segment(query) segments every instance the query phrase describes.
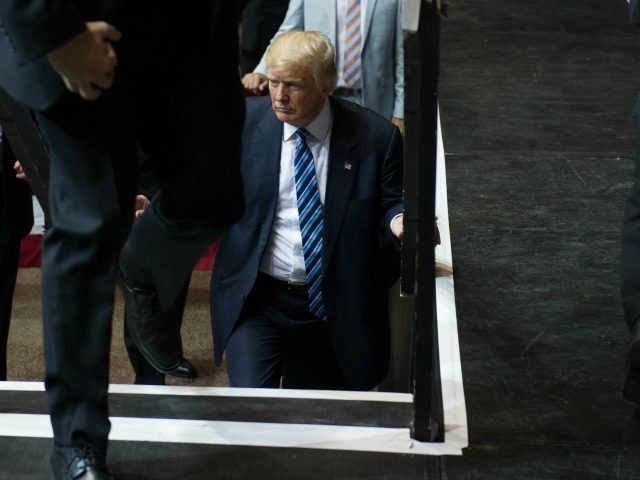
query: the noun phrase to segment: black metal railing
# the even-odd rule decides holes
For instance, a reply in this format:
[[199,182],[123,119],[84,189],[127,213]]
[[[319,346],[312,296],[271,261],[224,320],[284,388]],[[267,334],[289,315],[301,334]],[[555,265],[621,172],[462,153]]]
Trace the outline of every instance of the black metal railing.
[[443,11],[441,1],[421,0],[417,31],[407,34],[405,41],[405,172],[404,176],[405,212],[401,281],[401,294],[414,297],[412,368],[412,392],[414,396],[414,419],[412,425],[412,437],[420,441],[435,442],[444,440],[443,402],[441,393],[435,297],[434,225],[435,211],[438,105],[440,15]]

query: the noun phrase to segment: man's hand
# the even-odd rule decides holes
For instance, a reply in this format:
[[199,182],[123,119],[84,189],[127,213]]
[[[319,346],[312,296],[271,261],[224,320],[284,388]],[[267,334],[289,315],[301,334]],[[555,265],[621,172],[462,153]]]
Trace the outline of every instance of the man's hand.
[[405,131],[405,127],[404,120],[401,118],[396,117],[392,117],[391,122],[396,126],[397,126],[400,131],[400,133],[404,136]]
[[134,216],[134,220],[142,216],[147,208],[150,204],[150,200],[144,195],[140,194],[136,196],[135,201],[135,205],[134,209],[135,211]]
[[22,180],[26,180],[26,173],[25,173],[20,161],[16,160],[14,164],[13,168],[16,174],[16,178]]
[[114,27],[104,22],[86,22],[87,29],[47,55],[49,61],[54,69],[62,78],[67,89],[78,94],[85,100],[96,100],[101,94],[101,89],[108,89],[112,85],[118,60],[111,42],[121,39],[121,33]]
[[242,83],[245,89],[251,91],[255,95],[262,95],[266,94],[267,90],[268,82],[267,78],[263,75],[258,73],[246,73],[242,79]]
[[393,234],[395,236],[400,240],[402,240],[403,232],[403,216],[402,214],[395,217],[394,218],[391,223],[390,227]]

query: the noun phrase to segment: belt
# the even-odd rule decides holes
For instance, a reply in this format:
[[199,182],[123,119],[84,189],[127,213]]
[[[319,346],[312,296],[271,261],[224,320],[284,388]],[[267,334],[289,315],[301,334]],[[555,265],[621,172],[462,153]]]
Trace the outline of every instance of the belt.
[[333,92],[334,95],[339,96],[350,96],[359,95],[362,91],[361,87],[360,88],[359,88],[337,87]]
[[286,289],[290,292],[301,293],[307,294],[307,283],[299,281],[286,281],[277,279],[267,274],[260,272],[258,276],[258,280],[273,287],[281,289]]

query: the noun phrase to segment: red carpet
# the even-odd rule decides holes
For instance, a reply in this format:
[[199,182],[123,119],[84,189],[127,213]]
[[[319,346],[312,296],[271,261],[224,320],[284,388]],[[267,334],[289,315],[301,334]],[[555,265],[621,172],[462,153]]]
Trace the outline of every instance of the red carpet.
[[[21,243],[21,251],[19,267],[24,268],[41,267],[41,251],[42,235],[35,234],[26,236]],[[195,267],[195,270],[211,270],[214,263],[215,257],[219,247],[219,242],[217,242],[209,248],[198,261]]]

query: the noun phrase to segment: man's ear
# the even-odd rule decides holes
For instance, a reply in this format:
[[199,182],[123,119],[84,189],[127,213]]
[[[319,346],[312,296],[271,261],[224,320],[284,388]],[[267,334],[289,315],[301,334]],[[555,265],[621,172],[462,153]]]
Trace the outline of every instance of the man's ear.
[[334,85],[333,82],[327,82],[323,90],[321,90],[324,96],[327,97],[332,93],[334,89]]

